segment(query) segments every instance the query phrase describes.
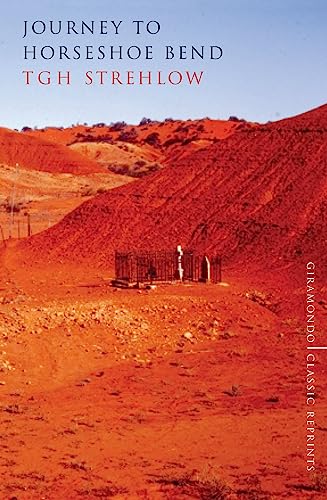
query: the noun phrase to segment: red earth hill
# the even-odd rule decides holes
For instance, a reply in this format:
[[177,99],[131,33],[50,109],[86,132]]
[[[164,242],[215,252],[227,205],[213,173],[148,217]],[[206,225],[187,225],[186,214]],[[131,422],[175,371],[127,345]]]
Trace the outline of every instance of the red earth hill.
[[65,129],[52,127],[38,130],[26,130],[26,135],[68,146],[72,149],[97,162],[104,167],[114,172],[136,177],[141,177],[172,163],[202,148],[210,145],[217,140],[226,138],[242,127],[255,126],[232,116],[229,121],[208,119],[183,121],[170,119],[160,122],[144,119],[138,126],[128,125],[123,122],[117,122],[110,125],[100,124],[91,126],[79,125]]
[[14,166],[18,164],[21,168],[56,173],[86,174],[104,171],[99,164],[74,151],[62,145],[60,145],[21,133],[9,130],[10,129],[0,128],[0,163],[5,165]]
[[172,138],[183,141],[197,135],[199,139],[213,140],[216,138],[226,138],[246,122],[235,117],[228,120],[215,120],[207,118],[196,120],[179,120],[167,119],[161,122],[149,120],[145,123],[141,123],[138,125],[129,125],[124,122],[118,122],[107,125],[103,123],[91,125],[76,125],[68,128],[58,127],[47,127],[43,129],[27,129],[23,134],[63,145],[70,145],[77,142],[85,142],[88,138],[92,142],[105,142],[109,140],[117,141],[122,133],[129,133],[134,130],[136,133],[135,141],[141,143],[145,141],[150,134],[157,133],[161,144]]
[[327,105],[296,117],[257,127],[244,127],[229,137],[185,158],[179,163],[131,184],[116,189],[87,201],[64,218],[59,224],[23,243],[23,248],[30,255],[43,255],[44,260],[54,262],[58,259],[66,259],[72,263],[80,259],[102,267],[112,265],[114,249],[157,248],[172,248],[179,242],[195,249],[221,253],[226,260],[238,261],[244,265],[250,262],[268,265],[275,263],[292,264],[318,258],[322,265],[327,263],[326,225],[327,203]]

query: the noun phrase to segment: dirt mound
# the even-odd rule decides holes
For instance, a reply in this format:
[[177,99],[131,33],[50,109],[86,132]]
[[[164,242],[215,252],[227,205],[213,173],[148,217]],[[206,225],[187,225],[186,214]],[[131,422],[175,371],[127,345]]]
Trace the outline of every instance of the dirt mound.
[[83,259],[91,261],[93,265],[107,266],[112,262],[114,248],[159,248],[170,247],[180,242],[195,249],[220,252],[226,260],[237,260],[243,263],[294,263],[316,258],[326,264],[327,246],[324,236],[326,232],[327,174],[327,105],[297,117],[266,125],[242,128],[224,141],[220,141],[149,177],[89,200],[63,219],[58,225],[25,243],[24,248],[35,255],[46,254],[49,260],[66,258],[72,261]]
[[0,163],[11,166],[17,165],[27,169],[57,173],[85,174],[104,171],[98,163],[87,158],[77,152],[71,150],[65,146],[46,141],[21,133],[12,131],[8,129],[0,128]]

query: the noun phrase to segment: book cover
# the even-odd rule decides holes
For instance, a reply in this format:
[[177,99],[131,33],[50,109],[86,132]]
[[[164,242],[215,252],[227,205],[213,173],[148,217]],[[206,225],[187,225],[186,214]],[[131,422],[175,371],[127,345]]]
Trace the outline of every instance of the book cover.
[[327,492],[326,314],[326,207],[327,109],[325,94],[326,2],[318,0],[146,1],[32,1],[25,3],[13,0],[1,6],[0,243],[0,499],[115,499],[326,499]]

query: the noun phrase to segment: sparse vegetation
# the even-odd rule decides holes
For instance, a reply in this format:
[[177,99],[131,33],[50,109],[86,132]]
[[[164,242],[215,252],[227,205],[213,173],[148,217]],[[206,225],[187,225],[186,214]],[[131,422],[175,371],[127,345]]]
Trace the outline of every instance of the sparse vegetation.
[[198,137],[196,134],[192,136],[187,138],[182,141],[182,145],[184,146],[192,142],[197,140],[198,138]]
[[19,200],[13,202],[11,198],[12,197],[8,197],[1,203],[0,207],[6,212],[9,213],[13,212],[15,213],[19,213],[26,205],[23,201],[19,201]]
[[279,401],[279,397],[275,395],[273,395],[269,397],[266,400],[267,402],[272,403],[278,403]]
[[128,493],[128,491],[126,488],[113,485],[110,485],[112,484],[97,488],[91,488],[89,487],[78,492],[80,495],[92,498],[104,498],[102,499],[114,497],[118,495],[124,495]]
[[240,387],[237,385],[232,385],[232,387],[231,388],[224,391],[224,393],[232,397],[235,397],[240,395],[241,394]]
[[127,126],[126,122],[122,121],[118,122],[114,122],[110,124],[110,127],[112,131],[120,131],[122,130]]
[[191,498],[205,500],[226,500],[229,498],[232,491],[230,487],[216,474],[210,470],[202,473],[185,473],[181,475],[166,475],[156,480],[155,482],[164,486],[173,486],[179,490],[179,494],[187,496]]
[[260,479],[256,475],[246,476],[244,483],[244,487],[242,484],[242,487],[237,489],[236,493],[238,498],[242,500],[271,500],[271,495],[265,492],[262,487]]
[[148,124],[153,122],[152,121],[150,118],[143,117],[139,123],[140,127],[141,126]]
[[154,163],[148,162],[144,160],[137,160],[136,162],[130,165],[126,164],[114,164],[108,165],[108,169],[113,172],[118,174],[130,176],[131,177],[140,178],[157,171],[161,169],[162,165],[158,163]]
[[[112,144],[114,142],[112,136],[109,134],[104,134],[100,136],[94,135],[90,133],[80,133],[80,132],[76,134],[76,136],[75,140],[70,143],[69,145],[80,143],[88,142],[91,143],[108,143]],[[89,128],[88,130],[85,132],[89,132]]]
[[96,189],[91,187],[91,186],[86,185],[81,188],[80,195],[83,197],[89,197],[94,196],[97,194],[97,190]]
[[189,125],[186,125],[182,124],[180,125],[176,128],[176,132],[178,132],[187,133],[189,130]]
[[144,142],[148,144],[156,147],[160,146],[161,143],[159,135],[157,132],[152,132],[154,133],[150,133],[145,139]]
[[229,117],[228,121],[237,122],[245,122],[246,120],[242,118],[238,118],[237,116],[233,116],[233,115]]
[[327,493],[327,472],[321,472],[315,474],[313,480],[313,488],[311,488],[315,491],[326,493]]
[[101,187],[97,189],[97,194],[103,194],[109,191],[107,190],[109,189],[102,187]]
[[134,143],[137,141],[137,133],[134,127],[131,130],[122,132],[118,137],[119,142],[120,141]]
[[103,122],[99,122],[101,123],[97,123],[93,125],[93,127],[100,128],[102,128],[106,126],[107,125]]
[[165,147],[168,147],[175,144],[180,143],[184,140],[182,138],[178,136],[175,136],[171,138],[166,140],[164,144]]

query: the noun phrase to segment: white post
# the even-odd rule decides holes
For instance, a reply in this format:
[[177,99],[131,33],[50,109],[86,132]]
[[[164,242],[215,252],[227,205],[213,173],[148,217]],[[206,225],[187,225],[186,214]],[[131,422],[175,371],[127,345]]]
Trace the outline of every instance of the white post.
[[211,280],[211,276],[210,261],[209,259],[205,254],[204,259],[204,268],[205,266],[204,272],[205,270],[204,275],[203,277],[206,282],[210,282]]
[[184,270],[182,266],[182,259],[183,253],[181,245],[178,245],[177,248],[177,273],[178,277],[181,282],[183,281],[183,276]]

